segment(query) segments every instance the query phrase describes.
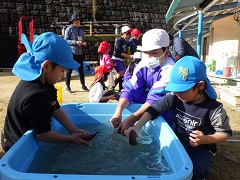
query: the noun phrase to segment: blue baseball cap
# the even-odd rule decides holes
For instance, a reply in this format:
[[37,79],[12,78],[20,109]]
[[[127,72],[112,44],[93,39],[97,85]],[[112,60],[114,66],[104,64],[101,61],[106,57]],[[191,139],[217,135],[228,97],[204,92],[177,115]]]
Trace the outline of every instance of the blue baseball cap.
[[191,56],[184,56],[184,57],[178,60],[174,66],[170,74],[170,81],[166,87],[165,89],[168,91],[177,92],[183,92],[188,90],[194,86],[194,85],[200,81],[205,81],[205,86],[206,92],[209,97],[213,99],[217,99],[217,95],[214,89],[211,85],[206,73],[206,67],[204,63],[202,61],[195,57]]
[[27,52],[22,54],[17,61],[14,66],[12,70],[12,72],[22,80],[31,81],[36,79],[41,75],[42,71],[42,65],[45,60],[49,60],[50,62],[55,63],[65,68],[70,69],[76,69],[81,65],[73,59],[73,56],[72,51],[68,43],[61,37],[51,32],[47,32],[40,35],[35,39],[33,43],[28,46]]

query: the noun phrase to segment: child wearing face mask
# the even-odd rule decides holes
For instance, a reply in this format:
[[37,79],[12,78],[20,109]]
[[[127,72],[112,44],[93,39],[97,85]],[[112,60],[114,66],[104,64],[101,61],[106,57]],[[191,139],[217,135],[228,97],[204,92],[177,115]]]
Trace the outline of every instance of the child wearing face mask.
[[125,131],[125,133],[129,138],[129,142],[132,146],[137,144],[136,139],[138,135],[140,128],[150,120],[154,120],[161,113],[167,110],[173,110],[174,118],[174,125],[173,129],[187,152],[193,163],[193,179],[205,179],[209,174],[209,170],[213,162],[213,156],[216,152],[217,148],[217,143],[225,141],[233,134],[229,122],[229,118],[222,104],[216,100],[217,96],[215,91],[206,75],[206,67],[204,63],[196,57],[190,56],[186,56],[177,61],[170,75],[170,81],[165,89],[175,93],[169,93],[161,100],[149,107],[147,109],[143,115],[136,124]]
[[[165,30],[161,29],[153,29],[148,31],[143,35],[141,51],[142,51],[142,59],[134,70],[132,77],[128,80],[124,82],[124,88],[121,92],[121,96],[117,107],[113,116],[110,121],[113,127],[117,129],[119,133],[124,134],[124,130],[134,125],[135,122],[141,117],[144,112],[148,107],[164,97],[167,92],[165,89],[165,87],[168,83],[170,79],[170,73],[175,63],[168,55],[168,51],[166,51],[169,44],[169,38],[168,34]],[[137,102],[143,104],[141,108],[128,117],[122,122],[122,111],[131,103],[135,103]],[[161,116],[163,116],[169,124],[173,124],[172,117],[172,112],[167,112]]]

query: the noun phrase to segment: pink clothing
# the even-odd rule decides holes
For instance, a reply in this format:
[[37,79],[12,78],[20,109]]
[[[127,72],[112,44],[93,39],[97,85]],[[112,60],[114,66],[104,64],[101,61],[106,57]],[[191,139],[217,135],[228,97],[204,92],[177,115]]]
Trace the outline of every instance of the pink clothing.
[[103,53],[103,57],[104,58],[100,59],[100,65],[104,65],[105,66],[109,69],[110,69],[110,70],[114,68],[114,67],[109,64],[113,61],[112,60],[109,54],[105,53],[104,55]]

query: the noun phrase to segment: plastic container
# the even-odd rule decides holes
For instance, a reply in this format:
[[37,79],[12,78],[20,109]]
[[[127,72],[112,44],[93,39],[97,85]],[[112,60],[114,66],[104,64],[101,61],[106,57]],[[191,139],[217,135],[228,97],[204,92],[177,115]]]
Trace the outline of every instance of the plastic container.
[[229,67],[224,67],[223,70],[223,76],[226,77],[230,77],[231,75],[231,68]]
[[218,70],[214,73],[217,75],[222,75],[223,74],[223,70]]
[[[152,121],[148,121],[147,127],[154,138],[159,138],[160,146],[159,150],[160,150],[171,169],[171,174],[151,175],[115,175],[117,174],[107,175],[98,174],[90,175],[86,174],[82,175],[74,174],[58,174],[36,173],[27,173],[27,170],[35,156],[37,150],[42,147],[45,143],[41,142],[36,139],[32,130],[27,131],[24,136],[17,141],[11,149],[4,155],[0,161],[0,179],[15,180],[80,180],[113,180],[133,180],[131,179],[140,180],[167,180],[165,179],[183,180],[192,179],[192,171],[193,167],[190,159],[184,148],[175,134],[163,118],[160,116]],[[67,114],[74,124],[89,123],[99,123],[108,122],[117,107],[117,103],[84,103],[74,103],[72,104],[66,104],[61,106]],[[139,104],[130,104],[123,112],[123,120],[142,106]],[[51,123],[52,129],[58,131],[62,126],[53,118]],[[39,166],[44,166],[44,162],[43,164],[39,164]]]
[[54,86],[57,90],[57,99],[59,104],[61,105],[62,103],[62,86],[57,84],[54,85]]
[[[83,64],[83,70],[85,75],[90,75],[94,74],[94,68],[92,67],[91,66],[89,61],[84,61]],[[76,70],[74,70],[74,74],[78,74],[78,71]]]

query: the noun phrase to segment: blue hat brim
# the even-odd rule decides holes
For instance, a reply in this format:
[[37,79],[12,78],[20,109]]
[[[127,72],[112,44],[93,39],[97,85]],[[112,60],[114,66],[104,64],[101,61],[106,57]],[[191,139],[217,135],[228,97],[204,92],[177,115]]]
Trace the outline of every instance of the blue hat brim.
[[74,70],[78,69],[81,65],[73,59],[70,63],[70,61],[68,61],[65,63],[62,62],[60,63],[57,64],[67,69],[74,69]]
[[[165,90],[173,92],[183,92],[188,90],[193,87],[196,83],[194,82],[187,84],[177,84],[170,82],[169,82],[167,86],[166,85]],[[207,78],[203,81],[205,81],[205,87],[207,95],[212,99],[217,99],[217,95],[216,92],[213,87],[212,87],[208,78]]]
[[206,90],[206,91],[208,95],[211,99],[217,99],[217,95],[215,90],[210,83],[209,79],[208,78],[205,80],[206,88],[205,86]]
[[[38,60],[38,64],[33,63],[30,61],[35,61],[35,57],[30,57],[28,53],[25,53],[21,55],[19,59],[15,64],[12,70],[13,73],[21,79],[27,81],[31,81],[36,79],[41,75],[42,71],[42,65],[45,60],[46,59]],[[66,63],[59,63],[57,64],[67,69],[72,69],[77,70],[80,66],[80,64],[74,60],[70,61],[66,61]]]
[[179,84],[173,83],[170,81],[165,88],[165,90],[173,92],[183,92],[188,90],[193,87],[196,83],[194,82],[186,84]]

